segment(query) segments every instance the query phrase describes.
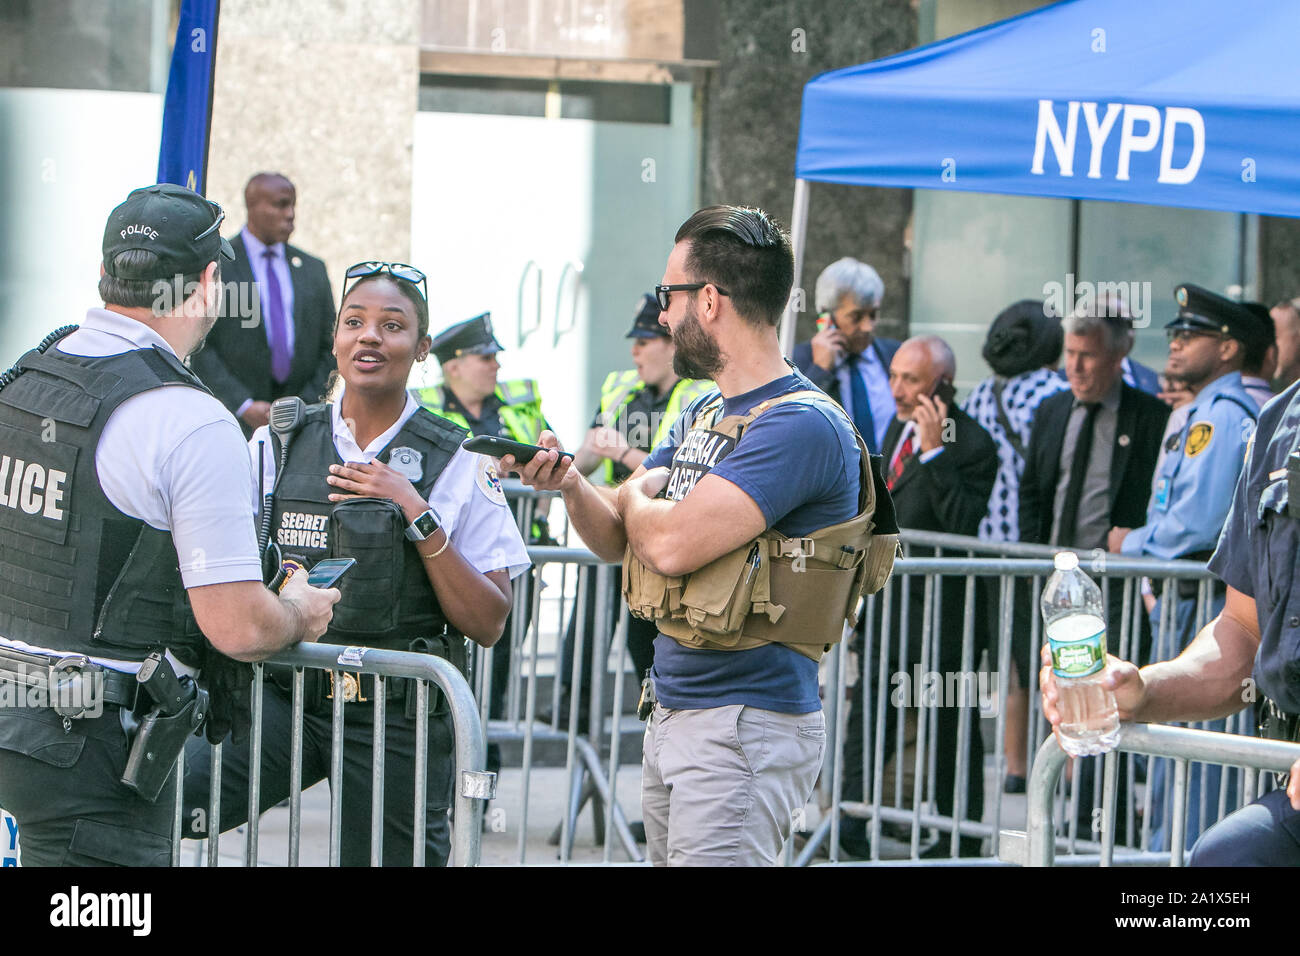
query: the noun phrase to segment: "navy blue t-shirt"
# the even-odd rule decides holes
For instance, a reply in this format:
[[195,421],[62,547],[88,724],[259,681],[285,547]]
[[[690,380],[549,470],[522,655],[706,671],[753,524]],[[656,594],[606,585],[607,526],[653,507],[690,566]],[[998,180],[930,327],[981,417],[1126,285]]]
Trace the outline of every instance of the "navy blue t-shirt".
[[[829,398],[778,405],[762,413],[744,431],[738,444],[707,472],[732,482],[754,500],[770,527],[790,536],[800,536],[856,516],[859,491],[859,452],[848,417]],[[740,652],[687,648],[662,633],[656,638],[653,674],[658,700],[669,709],[699,709],[738,704],[792,714],[808,713],[820,709],[817,663],[781,644],[769,644]],[[806,377],[797,372],[725,401],[722,415],[744,414],[766,400],[792,391],[817,390]],[[671,467],[673,455],[686,436],[697,409],[717,397],[716,391],[692,403],[674,425],[668,437],[644,461],[645,468]]]

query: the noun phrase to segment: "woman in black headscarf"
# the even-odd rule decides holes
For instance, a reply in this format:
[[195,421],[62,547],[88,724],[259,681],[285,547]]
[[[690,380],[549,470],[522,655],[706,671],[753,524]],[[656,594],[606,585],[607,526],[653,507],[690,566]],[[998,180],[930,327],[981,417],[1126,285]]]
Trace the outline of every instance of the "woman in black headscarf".
[[[963,407],[992,436],[998,448],[999,466],[987,513],[980,523],[979,538],[992,541],[1018,541],[1019,488],[1034,415],[1041,401],[1069,386],[1056,369],[1063,349],[1063,333],[1059,317],[1047,314],[1043,301],[1025,299],[1008,306],[993,320],[981,354],[994,373],[974,388]],[[1012,660],[1013,675],[1009,687],[1004,738],[1007,767],[1007,792],[1024,792],[1026,765],[1025,741],[1028,698],[1018,674],[1027,672],[1029,621],[1026,615],[1033,612],[1024,581],[1015,590]],[[990,651],[996,661],[999,611],[996,579],[980,579],[982,611],[978,618],[985,624]]]

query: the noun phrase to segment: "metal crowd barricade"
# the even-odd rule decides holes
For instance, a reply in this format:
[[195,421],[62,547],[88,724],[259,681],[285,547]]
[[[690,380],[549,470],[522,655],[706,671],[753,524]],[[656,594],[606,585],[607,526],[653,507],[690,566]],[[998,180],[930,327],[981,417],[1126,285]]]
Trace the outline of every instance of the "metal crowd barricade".
[[[1038,743],[1049,734],[1038,704],[1039,649],[1042,641],[1038,599],[1056,549],[1039,546],[995,543],[940,533],[904,531],[905,557],[896,563],[892,585],[866,601],[867,622],[856,668],[851,665],[849,642],[840,642],[827,669],[825,707],[832,734],[821,781],[822,821],[805,841],[796,863],[806,865],[822,854],[839,863],[842,818],[866,819],[872,864],[904,855],[915,864],[939,855],[957,863],[961,836],[988,840],[985,857],[960,859],[961,863],[996,863],[1001,835],[1013,818],[1001,786],[1006,766],[1004,738],[1013,628],[1029,632],[1028,657],[1017,663],[1029,702],[1024,744],[1030,771]],[[1152,578],[1165,610],[1154,638],[1158,657],[1174,657],[1172,606],[1178,580],[1198,581],[1198,631],[1210,617],[1213,578],[1202,563],[1184,561],[1164,562],[1080,550],[1081,567],[1099,581],[1107,608],[1112,587],[1122,588],[1121,628],[1108,634],[1109,650],[1121,658],[1134,659],[1144,611],[1139,579]],[[980,733],[980,712],[969,699],[943,700],[957,686],[959,698],[987,676],[995,690],[983,702],[994,722],[992,760],[984,759],[993,783],[981,820],[966,820],[971,734]],[[1059,822],[1071,854],[1096,852],[1100,845],[1095,834],[1102,801],[1102,773],[1095,773],[1090,794],[1073,784],[1058,805],[1069,813]],[[1141,828],[1136,827],[1138,798],[1135,782],[1142,770],[1135,756],[1126,756],[1126,842],[1140,852],[1149,846],[1152,788],[1145,788]],[[842,799],[845,742],[852,719],[863,743],[863,800]],[[907,693],[919,675],[939,677],[939,700],[910,708],[915,718],[915,745],[910,760],[905,760]],[[1238,777],[1237,798],[1229,800],[1229,774],[1223,773],[1217,802],[1203,793],[1196,811],[1205,827],[1247,801],[1245,779]],[[992,580],[997,622],[988,640],[986,664],[980,664],[977,582]],[[941,753],[937,743],[938,706],[960,706],[956,746]],[[936,779],[941,760],[955,765],[951,816],[938,813]],[[893,733],[893,786],[885,788],[885,706],[898,710]],[[864,683],[862,712],[849,715],[846,690],[850,671]],[[943,590],[961,587],[960,620],[945,620]],[[918,609],[923,621],[919,654],[908,654],[909,619]],[[1016,608],[1015,582],[1029,581],[1029,605]],[[949,662],[958,661],[956,673],[939,668],[941,646]],[[915,665],[911,674],[896,669],[899,660]],[[917,557],[919,550],[961,557]],[[1248,733],[1246,714],[1241,714],[1236,728]],[[1167,804],[1181,791],[1176,786],[1165,795]],[[887,852],[882,853],[882,835],[892,838]],[[1080,818],[1093,824],[1080,834]]]
[[[1185,788],[1191,760],[1239,767],[1248,773],[1248,791],[1252,799],[1264,781],[1257,771],[1287,772],[1300,756],[1300,744],[1160,725],[1123,724],[1117,749],[1105,755],[1106,778],[1100,854],[1067,858],[1067,862],[1079,865],[1151,864],[1162,863],[1175,867],[1184,866],[1183,825],[1186,813]],[[1174,790],[1179,796],[1174,805],[1170,852],[1162,853],[1116,854],[1114,839],[1115,766],[1120,753],[1169,757],[1175,759]],[[1028,785],[1029,798],[1026,831],[1004,833],[1003,860],[1030,866],[1054,866],[1060,838],[1055,833],[1053,809],[1058,779],[1070,759],[1053,737],[1042,742]]]
[[[895,566],[893,586],[865,601],[866,626],[854,665],[849,641],[843,641],[826,657],[823,680],[829,744],[817,795],[821,821],[787,845],[786,861],[804,866],[823,856],[840,863],[839,834],[843,818],[868,820],[871,863],[897,862],[899,856],[930,865],[936,852],[957,863],[961,836],[986,840],[981,858],[960,858],[961,863],[997,863],[1002,832],[1018,824],[1024,798],[1005,799],[1001,783],[1007,767],[1004,740],[1013,632],[1028,636],[1026,660],[1016,662],[1028,702],[1023,741],[1029,773],[1040,743],[1049,733],[1038,704],[1039,649],[1043,639],[1038,599],[1056,548],[904,530],[904,556]],[[601,706],[604,682],[614,674],[616,695],[623,690],[626,608],[608,583],[614,569],[579,548],[530,548],[536,566],[530,578],[548,589],[516,583],[510,639],[513,650],[506,713],[487,723],[490,741],[522,746],[524,817],[518,832],[518,862],[525,862],[528,798],[539,751],[563,743],[568,784],[564,815],[557,829],[560,861],[569,861],[581,808],[594,800],[594,830],[609,862],[613,833],[629,860],[639,860],[615,792],[621,749],[623,699],[616,697],[613,709]],[[1120,658],[1136,659],[1146,611],[1139,582],[1149,578],[1164,610],[1152,635],[1156,660],[1174,656],[1174,605],[1179,581],[1197,581],[1197,631],[1211,618],[1214,578],[1200,562],[1131,559],[1096,551],[1079,551],[1082,568],[1099,582],[1107,608],[1116,587],[1119,628],[1108,611],[1108,648]],[[894,700],[895,659],[913,660],[921,675],[939,671],[940,650],[956,672],[940,674],[943,690],[957,682],[968,694],[982,676],[993,683],[982,714],[994,724],[985,771],[992,779],[981,820],[966,820],[970,735],[981,732],[981,710],[966,705],[959,714],[956,748],[939,753],[937,711],[931,706],[914,707],[915,745],[906,760],[908,700]],[[1104,773],[1097,768],[1090,789],[1060,779],[1059,821],[1065,853],[1086,858],[1099,852]],[[1139,788],[1143,756],[1125,753],[1124,814],[1126,853],[1145,853],[1151,841],[1152,787]],[[567,733],[560,728],[560,643],[571,616],[577,615],[571,686],[579,688],[584,647],[597,645],[590,704],[572,696]],[[1232,787],[1225,772],[1217,795],[1205,792],[1192,810],[1205,827],[1246,802],[1255,782],[1236,770]],[[852,719],[863,740],[863,800],[843,800],[844,746]],[[536,508],[550,506],[551,495],[505,483],[525,534]],[[952,815],[938,813],[936,776],[943,760],[955,765]],[[885,707],[899,711],[893,734],[893,784],[885,787]],[[485,719],[490,681],[490,651],[480,660],[477,685]],[[850,714],[846,692],[851,678],[865,682],[862,713]],[[920,648],[907,649],[910,618],[917,613],[923,618]],[[986,589],[995,609],[987,624],[976,619],[984,608],[979,589]],[[589,707],[589,729],[577,733],[578,706]],[[595,617],[585,611],[588,587],[598,587]],[[540,679],[551,660],[554,679],[548,696]],[[606,662],[611,639],[620,653],[613,672]],[[537,721],[545,695],[551,703],[549,724]],[[1234,729],[1249,734],[1248,715],[1240,714]],[[959,588],[961,599],[944,602],[944,591]],[[1027,586],[1029,601],[1018,600],[1017,582]],[[1178,786],[1165,795],[1171,813]],[[882,854],[882,835],[893,841]]]
[[[517,837],[515,863],[526,864],[536,770],[563,766],[566,779],[563,806],[550,842],[558,845],[558,862],[571,862],[583,810],[590,805],[593,832],[604,862],[614,862],[614,841],[621,847],[621,859],[642,863],[643,856],[616,795],[619,764],[632,759],[629,720],[624,716],[627,661],[625,641],[627,615],[614,586],[616,568],[584,549],[565,547],[570,530],[562,507],[551,507],[558,493],[535,491],[510,478],[502,482],[525,540],[539,514],[550,518],[550,535],[557,545],[532,545],[527,549],[534,568],[514,580],[513,606],[506,634],[494,649],[476,649],[473,680],[488,741],[499,749],[513,798],[514,773],[519,770],[520,809],[508,828]],[[500,713],[492,712],[493,659],[508,647],[509,666]],[[568,715],[561,712],[563,644],[571,623],[574,632]],[[590,648],[592,659],[590,695],[581,694],[583,663]],[[612,705],[606,708],[609,662],[615,664]],[[587,727],[578,732],[584,709]],[[611,647],[618,648],[614,661],[609,661]],[[496,819],[489,817],[490,832]]]
[[[335,685],[342,687],[344,673],[373,675],[374,724],[372,769],[371,866],[381,865],[384,818],[385,680],[393,677],[417,680],[416,713],[426,713],[431,682],[447,697],[453,722],[455,763],[454,809],[449,866],[475,866],[479,863],[483,807],[494,791],[494,775],[484,772],[485,742],[478,712],[468,683],[448,660],[425,654],[312,643],[300,644],[269,659],[267,663],[293,666],[291,733],[288,866],[299,866],[301,843],[301,779],[303,736],[304,668],[331,671]],[[263,668],[254,666],[248,795],[249,808],[243,861],[246,866],[259,865],[259,851]],[[333,696],[330,774],[329,865],[340,865],[343,749],[342,744],[346,709],[342,693]],[[424,866],[426,813],[428,720],[417,720],[413,801],[413,866]],[[220,847],[221,745],[212,747],[206,865],[218,866]],[[180,865],[183,803],[184,753],[178,761],[173,838],[172,865]]]

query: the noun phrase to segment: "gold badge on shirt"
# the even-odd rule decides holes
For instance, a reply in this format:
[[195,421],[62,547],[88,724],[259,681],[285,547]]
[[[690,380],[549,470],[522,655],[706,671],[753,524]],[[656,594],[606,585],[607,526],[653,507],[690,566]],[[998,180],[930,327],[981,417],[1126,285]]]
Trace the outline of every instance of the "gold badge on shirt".
[[1213,433],[1213,424],[1209,422],[1197,422],[1190,427],[1187,436],[1185,450],[1187,458],[1195,457],[1209,446]]

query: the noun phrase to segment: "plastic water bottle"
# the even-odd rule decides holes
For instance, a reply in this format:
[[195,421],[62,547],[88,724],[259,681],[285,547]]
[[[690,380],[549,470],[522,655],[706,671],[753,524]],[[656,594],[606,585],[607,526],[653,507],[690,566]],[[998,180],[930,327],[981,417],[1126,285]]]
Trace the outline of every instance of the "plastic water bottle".
[[1058,692],[1058,707],[1061,717],[1058,736],[1064,749],[1074,756],[1097,755],[1113,749],[1120,737],[1118,712],[1113,693],[1102,686],[1106,665],[1106,626],[1100,589],[1078,566],[1078,556],[1072,552],[1060,552],[1054,556],[1055,571],[1047,581],[1040,601]]

